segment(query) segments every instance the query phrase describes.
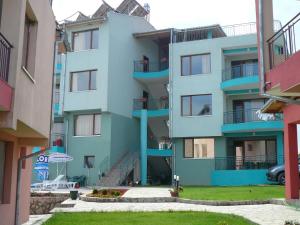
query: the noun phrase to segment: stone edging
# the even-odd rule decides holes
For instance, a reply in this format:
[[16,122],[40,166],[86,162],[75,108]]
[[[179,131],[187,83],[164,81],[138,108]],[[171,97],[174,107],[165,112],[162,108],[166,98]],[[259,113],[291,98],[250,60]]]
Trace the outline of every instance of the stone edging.
[[185,199],[173,197],[164,197],[142,198],[128,198],[124,197],[114,198],[100,198],[92,197],[82,196],[81,195],[80,200],[89,202],[114,203],[118,202],[137,203],[157,203],[174,202],[190,204],[204,205],[217,206],[224,206],[245,205],[249,205],[270,204],[284,205],[286,204],[285,200],[276,199],[266,200],[255,200],[233,201],[225,201],[203,200],[195,200]]

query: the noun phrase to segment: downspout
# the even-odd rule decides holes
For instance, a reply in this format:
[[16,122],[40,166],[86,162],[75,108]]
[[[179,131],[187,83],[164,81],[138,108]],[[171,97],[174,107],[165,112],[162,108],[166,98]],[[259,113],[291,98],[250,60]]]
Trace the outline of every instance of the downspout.
[[260,71],[261,75],[260,90],[261,95],[264,95],[265,93],[265,74],[264,57],[264,34],[263,9],[263,0],[258,0],[259,4],[259,25],[259,45],[260,63]]
[[172,146],[173,152],[173,161],[172,178],[173,180],[173,177],[176,173],[176,157],[175,153],[176,149],[173,137],[172,125],[173,121],[173,51],[174,33],[174,28],[172,28],[171,31],[170,37],[169,56],[169,135],[171,139]]
[[[23,156],[18,159],[17,172],[17,187],[16,194],[15,213],[15,225],[21,225],[20,218],[20,202],[21,182],[21,176],[22,162],[27,159],[31,158],[40,154],[46,151],[46,149],[27,155]],[[54,83],[55,75],[54,77],[55,65],[56,43],[57,43],[56,40],[55,40],[53,48],[53,54],[52,78],[52,94],[51,96],[50,119],[49,135],[48,140],[48,146],[49,146],[47,150],[50,150],[51,148],[51,135],[52,131],[53,115],[53,107]]]
[[261,78],[260,87],[260,95],[271,99],[283,102],[289,104],[295,104],[299,105],[300,103],[300,101],[298,100],[291,99],[286,97],[276,96],[269,94],[266,93],[265,77],[264,54],[265,53],[264,46],[265,41],[264,38],[264,26],[263,7],[263,1],[265,0],[258,0],[259,4],[259,42],[260,64],[260,74],[261,72],[260,80]]

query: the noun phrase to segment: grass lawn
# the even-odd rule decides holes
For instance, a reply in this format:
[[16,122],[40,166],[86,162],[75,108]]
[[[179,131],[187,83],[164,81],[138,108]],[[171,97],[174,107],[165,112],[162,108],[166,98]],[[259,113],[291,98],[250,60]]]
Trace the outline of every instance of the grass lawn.
[[90,212],[88,213],[58,213],[53,216],[47,221],[42,225],[224,225],[252,225],[254,224],[245,219],[244,218],[232,215],[204,212],[119,212],[105,213]]
[[183,187],[183,192],[180,192],[179,195],[182,198],[197,200],[265,200],[273,198],[284,198],[284,186],[272,185],[267,186],[251,186],[229,187],[203,187],[197,186],[199,187],[195,187],[189,186]]

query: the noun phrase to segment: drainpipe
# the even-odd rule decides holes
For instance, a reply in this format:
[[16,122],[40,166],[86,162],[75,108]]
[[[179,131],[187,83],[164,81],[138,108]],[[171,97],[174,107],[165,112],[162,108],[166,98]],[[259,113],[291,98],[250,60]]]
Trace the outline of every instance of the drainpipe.
[[46,150],[50,150],[50,148],[48,148],[25,156],[21,157],[18,159],[17,172],[17,187],[16,198],[15,215],[15,225],[21,225],[20,216],[20,199],[21,185],[21,181],[22,165],[23,161],[27,159],[31,158],[45,152]]
[[259,32],[259,46],[260,60],[260,74],[261,72],[260,80],[261,78],[260,87],[260,95],[271,99],[287,103],[288,104],[295,104],[299,105],[300,103],[300,101],[298,100],[291,99],[286,97],[276,96],[269,94],[266,93],[265,79],[264,52],[264,42],[265,44],[264,35],[264,26],[263,7],[263,1],[265,0],[259,0]]
[[55,78],[54,74],[55,68],[55,62],[56,46],[57,42],[55,39],[53,49],[53,59],[52,64],[53,62],[52,69],[52,93],[51,95],[50,120],[49,135],[48,140],[48,144],[49,148],[44,150],[39,151],[19,158],[18,160],[17,171],[17,187],[16,194],[15,213],[15,225],[21,225],[20,218],[20,202],[21,182],[21,176],[22,162],[25,160],[33,157],[39,155],[39,154],[51,149],[51,139],[53,119],[53,106],[54,86]]

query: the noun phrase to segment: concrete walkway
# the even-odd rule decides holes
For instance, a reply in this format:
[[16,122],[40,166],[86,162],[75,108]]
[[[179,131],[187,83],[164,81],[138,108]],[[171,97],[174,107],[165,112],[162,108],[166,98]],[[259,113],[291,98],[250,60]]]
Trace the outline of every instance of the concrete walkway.
[[135,188],[130,188],[123,196],[123,197],[130,198],[144,198],[167,197],[171,197],[170,191],[169,193],[170,188],[160,188],[142,187],[133,187]]
[[157,211],[167,211],[171,210],[176,211],[204,211],[224,213],[237,215],[242,216],[259,224],[264,225],[284,225],[285,220],[295,220],[300,222],[300,211],[293,208],[281,205],[274,205],[270,204],[262,205],[219,206],[211,206],[197,205],[181,203],[104,203],[86,202],[79,200],[74,201],[75,205],[73,208],[57,208],[52,211],[55,212],[88,212],[92,211],[97,212],[128,211],[132,211],[136,212],[140,211],[144,212]]
[[47,214],[45,215],[30,215],[29,221],[23,224],[24,225],[40,225],[47,220],[53,215],[51,214]]

